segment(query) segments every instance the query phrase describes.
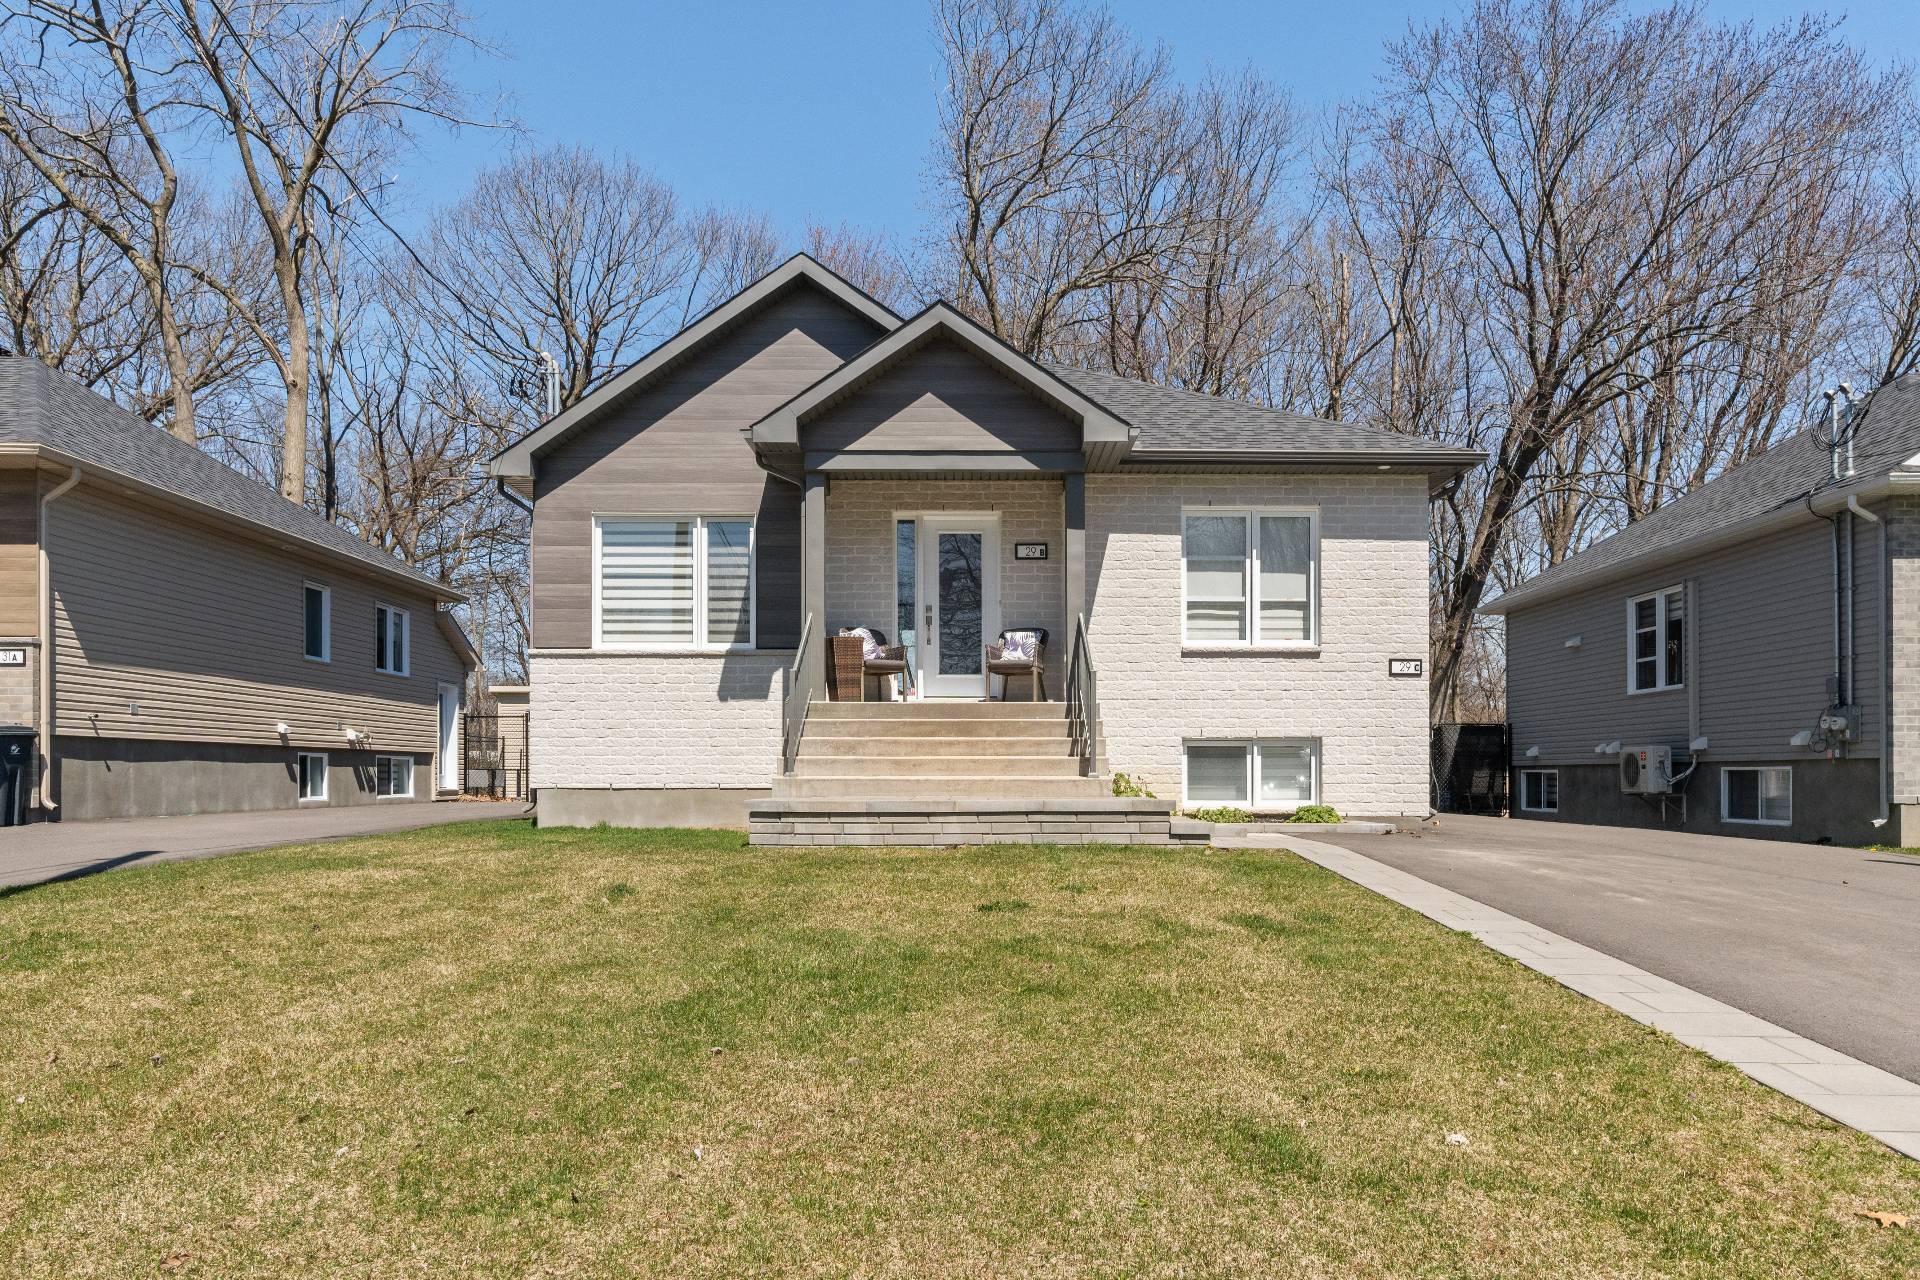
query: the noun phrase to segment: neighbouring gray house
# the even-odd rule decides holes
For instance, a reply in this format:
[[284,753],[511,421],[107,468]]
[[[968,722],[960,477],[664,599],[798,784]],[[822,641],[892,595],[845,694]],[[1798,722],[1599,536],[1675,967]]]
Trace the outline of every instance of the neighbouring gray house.
[[1838,420],[1804,430],[1486,605],[1486,612],[1505,616],[1514,813],[1521,817],[1847,843],[1920,843],[1920,375],[1909,374],[1882,387]]
[[[1357,815],[1424,814],[1427,804],[1427,587],[1429,495],[1482,456],[1381,430],[1330,422],[1027,359],[944,303],[904,319],[803,254],[760,279],[496,457],[493,475],[532,502],[531,768],[541,824],[747,824],[759,843],[847,840],[898,843],[1054,836],[1167,840],[1174,806],[1230,805],[1277,815],[1320,801]],[[1002,632],[1043,632],[1039,674],[989,680]],[[1115,797],[1110,771],[1126,772],[1159,799]],[[871,658],[836,633],[851,626],[882,633]]]
[[448,608],[460,598],[448,588],[29,357],[0,357],[0,722],[29,726],[38,734],[32,816],[65,820],[428,800],[458,786],[457,737],[462,690],[475,655]]

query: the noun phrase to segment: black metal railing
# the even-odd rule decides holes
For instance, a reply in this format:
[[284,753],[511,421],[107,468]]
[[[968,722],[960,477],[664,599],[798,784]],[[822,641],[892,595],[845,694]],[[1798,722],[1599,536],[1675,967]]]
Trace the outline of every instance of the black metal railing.
[[496,713],[474,712],[462,716],[461,773],[461,790],[468,795],[482,795],[497,799],[526,799],[529,793],[530,739],[530,714],[500,715]]
[[814,615],[808,614],[804,622],[795,660],[789,674],[782,710],[782,750],[781,767],[783,776],[793,774],[809,704],[819,690],[810,657],[817,643]]
[[1083,614],[1074,620],[1066,688],[1067,715],[1073,749],[1080,760],[1083,775],[1091,775],[1095,771],[1100,735],[1096,674],[1086,634],[1086,621]]

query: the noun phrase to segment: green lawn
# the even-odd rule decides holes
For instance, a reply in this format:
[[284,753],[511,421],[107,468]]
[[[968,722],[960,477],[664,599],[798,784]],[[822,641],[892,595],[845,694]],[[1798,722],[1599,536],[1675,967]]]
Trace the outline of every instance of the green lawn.
[[754,851],[724,832],[541,832],[516,823],[412,833],[117,873],[0,898],[0,1277],[167,1276],[1692,1276],[1911,1275],[1920,1265],[1920,1229],[1876,1227],[1861,1210],[1920,1212],[1920,1166],[1514,964],[1286,854],[1079,849]]

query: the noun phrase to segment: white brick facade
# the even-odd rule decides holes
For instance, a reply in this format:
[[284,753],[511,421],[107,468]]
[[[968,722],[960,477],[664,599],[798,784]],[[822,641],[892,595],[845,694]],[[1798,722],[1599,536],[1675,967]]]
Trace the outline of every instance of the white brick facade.
[[[1428,500],[1423,476],[1088,476],[1089,630],[1111,767],[1141,779],[1163,798],[1180,801],[1184,739],[1311,738],[1321,741],[1322,800],[1347,815],[1425,813],[1428,801],[1428,713],[1426,680],[1387,677],[1387,658],[1427,656]],[[1282,655],[1241,649],[1183,650],[1181,639],[1181,509],[1203,506],[1317,506],[1321,537],[1320,646],[1317,652]]]
[[593,788],[766,788],[777,773],[784,672],[793,659],[790,651],[730,655],[605,654],[537,649],[529,656],[531,780],[534,787]]
[[[997,512],[1000,518],[999,580],[1001,628],[1040,626],[1049,630],[1047,693],[1056,700],[1062,696],[1065,665],[1063,485],[1057,478],[996,481],[883,479],[834,481],[827,500],[827,610],[829,627],[877,625],[897,642],[896,513]],[[1049,560],[1015,561],[1013,548],[1017,542],[1043,542],[1049,545]],[[1025,682],[1017,681],[1016,696],[1025,696]]]

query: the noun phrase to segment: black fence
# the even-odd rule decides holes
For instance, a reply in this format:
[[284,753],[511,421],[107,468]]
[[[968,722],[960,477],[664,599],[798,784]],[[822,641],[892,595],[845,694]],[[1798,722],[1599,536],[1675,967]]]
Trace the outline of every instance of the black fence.
[[525,799],[528,795],[529,738],[530,715],[525,714],[507,715],[475,713],[463,716],[463,789],[466,794],[502,799]]
[[1503,815],[1508,811],[1509,756],[1510,738],[1507,724],[1461,723],[1444,722],[1433,726],[1431,733],[1431,804],[1437,812]]

